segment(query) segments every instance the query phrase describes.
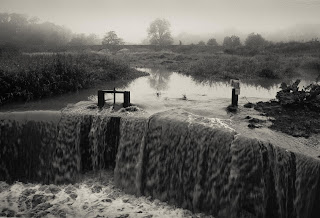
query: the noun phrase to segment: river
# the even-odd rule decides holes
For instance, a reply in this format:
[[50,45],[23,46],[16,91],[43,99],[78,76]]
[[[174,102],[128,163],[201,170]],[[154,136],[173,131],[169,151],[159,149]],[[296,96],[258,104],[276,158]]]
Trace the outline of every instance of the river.
[[[0,111],[16,111],[39,110],[60,110],[70,104],[74,104],[80,101],[97,101],[97,89],[111,90],[115,87],[118,90],[125,90],[131,92],[131,103],[135,104],[149,112],[152,113],[172,108],[197,105],[210,102],[214,105],[224,104],[229,104],[231,100],[231,91],[232,87],[228,81],[201,81],[185,75],[162,69],[138,68],[139,70],[148,72],[151,76],[141,77],[131,81],[117,81],[101,83],[92,88],[87,89],[39,100],[22,103],[14,103],[1,106]],[[249,102],[265,101],[274,99],[282,81],[280,80],[271,80],[262,79],[256,80],[241,81],[240,90],[239,103],[242,104]],[[112,103],[114,97],[110,94],[106,94],[106,101]],[[302,87],[312,82],[309,80],[302,80],[300,86]],[[118,96],[116,102],[123,103],[123,96]],[[293,83],[294,79],[288,81],[285,81]]]

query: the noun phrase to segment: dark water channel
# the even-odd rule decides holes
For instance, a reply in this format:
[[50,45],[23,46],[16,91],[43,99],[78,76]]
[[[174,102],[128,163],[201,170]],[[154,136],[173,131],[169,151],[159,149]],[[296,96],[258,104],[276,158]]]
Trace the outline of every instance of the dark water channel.
[[[59,110],[65,107],[69,104],[74,104],[80,101],[97,101],[97,89],[113,89],[114,87],[119,90],[126,90],[131,92],[131,103],[144,107],[152,111],[152,108],[167,107],[178,107],[186,104],[186,100],[193,103],[220,100],[230,101],[231,95],[231,86],[228,81],[202,81],[174,72],[162,69],[140,68],[140,70],[150,73],[150,76],[138,78],[132,81],[122,81],[108,82],[101,84],[89,89],[79,91],[75,93],[70,93],[36,101],[32,101],[25,103],[17,103],[1,106],[0,111],[14,111],[37,110]],[[280,80],[273,80],[262,79],[258,80],[241,81],[240,102],[253,102],[269,100],[275,98],[277,92],[282,81]],[[301,88],[313,82],[309,80],[302,80],[300,84]],[[111,94],[106,95],[106,100],[112,102],[113,98]],[[122,103],[123,97],[119,96],[116,102]],[[293,79],[285,82],[293,82]]]

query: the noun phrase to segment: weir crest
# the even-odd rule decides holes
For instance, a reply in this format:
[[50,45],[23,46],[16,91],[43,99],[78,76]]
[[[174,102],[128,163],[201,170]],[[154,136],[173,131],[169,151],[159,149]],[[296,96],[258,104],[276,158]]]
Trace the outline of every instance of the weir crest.
[[220,217],[236,217],[244,211],[258,217],[316,217],[320,212],[320,161],[308,155],[291,151],[276,144],[246,137],[238,133],[224,122],[218,119],[199,117],[181,110],[172,110],[145,117],[122,116],[115,114],[102,114],[98,115],[78,113],[42,112],[9,113],[0,115],[0,180],[11,182],[16,181],[50,183],[72,183],[76,181],[79,174],[87,171],[109,168],[114,168],[114,176],[116,184],[130,194],[150,196],[196,212],[203,212]]

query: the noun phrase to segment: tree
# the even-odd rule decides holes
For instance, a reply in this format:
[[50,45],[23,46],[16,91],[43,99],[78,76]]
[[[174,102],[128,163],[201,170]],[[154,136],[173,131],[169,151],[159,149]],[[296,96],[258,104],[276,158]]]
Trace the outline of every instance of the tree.
[[241,46],[240,38],[238,36],[232,35],[231,37],[227,36],[224,38],[223,45],[224,47],[229,49],[231,48],[235,48]]
[[218,44],[215,38],[210,38],[207,43],[208,46],[218,46]]
[[0,13],[0,44],[7,44],[5,43],[20,45],[65,45],[70,41],[71,37],[71,31],[64,27],[53,24],[48,22],[40,23],[38,18],[34,17],[28,19],[28,16],[26,15],[14,13]]
[[253,33],[249,34],[245,41],[245,45],[248,47],[253,48],[258,48],[256,49],[264,47],[267,43],[267,42],[260,34],[256,34]]
[[201,46],[205,46],[205,42],[203,41],[199,41],[198,45]]
[[150,25],[148,29],[148,37],[151,45],[158,45],[162,46],[165,45],[169,45],[173,44],[173,40],[171,36],[170,28],[170,24],[166,19],[162,19],[158,18],[157,19],[153,21]]
[[108,31],[103,39],[102,44],[105,45],[123,45],[124,43],[122,38],[119,38],[115,32],[116,31],[109,31],[109,33]]

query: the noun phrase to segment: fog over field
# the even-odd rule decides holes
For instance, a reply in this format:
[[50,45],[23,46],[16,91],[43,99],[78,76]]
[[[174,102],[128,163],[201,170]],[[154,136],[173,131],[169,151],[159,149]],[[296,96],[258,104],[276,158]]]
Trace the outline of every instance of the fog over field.
[[157,18],[164,18],[170,21],[173,38],[177,44],[181,39],[185,44],[196,43],[200,40],[206,40],[214,36],[220,44],[224,36],[234,34],[239,35],[242,41],[250,32],[261,33],[267,40],[278,41],[288,41],[292,40],[301,41],[316,38],[320,32],[320,0],[243,0],[239,1],[223,0],[177,0],[173,1],[167,0],[129,0],[97,0],[93,1],[79,0],[53,0],[0,0],[0,12],[25,14],[31,17],[35,16],[39,18],[41,22],[50,22],[64,26],[75,33],[96,34],[101,38],[108,31],[114,30],[127,44],[141,44],[147,37],[147,29],[151,21]]

